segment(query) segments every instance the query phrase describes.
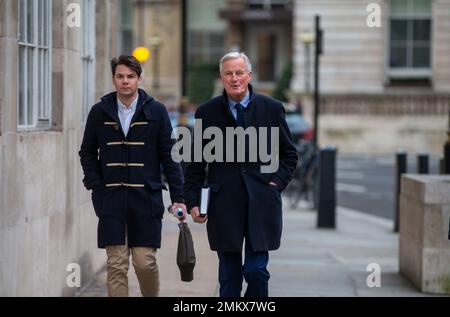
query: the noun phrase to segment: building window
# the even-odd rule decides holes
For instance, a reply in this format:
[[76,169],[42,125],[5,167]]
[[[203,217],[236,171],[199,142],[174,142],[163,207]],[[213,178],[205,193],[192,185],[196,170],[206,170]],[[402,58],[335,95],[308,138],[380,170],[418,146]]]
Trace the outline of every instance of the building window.
[[132,3],[128,0],[120,0],[120,8],[119,19],[120,23],[119,28],[119,38],[118,42],[120,54],[125,54],[130,55],[133,51],[134,47],[133,28]]
[[290,1],[288,0],[248,0],[248,7],[251,9],[262,9],[267,10],[280,9],[284,9],[288,6]]
[[224,34],[221,32],[195,31],[193,30],[189,32],[189,63],[190,65],[198,63],[210,63],[217,64],[223,54],[224,50],[224,43],[225,41]]
[[82,82],[82,121],[85,122],[91,106],[92,106],[95,100],[95,27],[95,0],[83,0],[82,14],[83,28],[83,40],[82,63],[83,67]]
[[276,60],[275,62],[276,54],[276,35],[272,33],[261,33],[257,35],[258,54],[257,65],[257,73],[258,81],[266,82],[269,81],[275,81],[275,68]]
[[391,77],[410,78],[423,78],[431,76],[431,1],[415,0],[390,0],[390,43],[389,66],[389,72]]
[[19,18],[18,16],[19,27],[18,42],[19,46],[19,74],[18,78],[19,90],[18,127],[26,129],[33,128],[43,129],[50,128],[51,108],[51,16],[51,0],[19,0]]

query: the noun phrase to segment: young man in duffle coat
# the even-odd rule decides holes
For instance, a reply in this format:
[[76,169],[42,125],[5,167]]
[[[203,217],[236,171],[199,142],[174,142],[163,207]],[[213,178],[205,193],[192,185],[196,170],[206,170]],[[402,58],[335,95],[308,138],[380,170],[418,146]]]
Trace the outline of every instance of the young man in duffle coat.
[[159,274],[155,256],[157,248],[161,247],[161,233],[164,208],[161,190],[166,190],[161,178],[161,166],[167,178],[173,207],[182,208],[184,220],[186,209],[183,198],[183,177],[180,165],[171,159],[171,149],[174,142],[171,138],[172,129],[166,107],[138,87],[141,82],[142,67],[135,57],[123,55],[111,61],[112,81],[116,91],[102,97],[100,101],[92,107],[88,116],[81,148],[79,153],[84,174],[83,183],[88,190],[92,190],[92,200],[95,212],[98,218],[98,247],[107,249],[107,286],[109,296],[128,296],[128,281],[127,277],[130,253],[143,296],[159,296]]

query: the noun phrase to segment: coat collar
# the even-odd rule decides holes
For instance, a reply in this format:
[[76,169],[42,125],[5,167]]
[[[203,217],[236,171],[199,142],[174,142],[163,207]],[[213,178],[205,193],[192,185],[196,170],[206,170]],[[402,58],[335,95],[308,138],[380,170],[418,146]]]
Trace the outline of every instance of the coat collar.
[[[114,121],[120,125],[120,121],[118,117],[117,92],[113,92],[106,95],[101,98],[102,102],[101,107]],[[131,122],[134,122],[142,110],[144,106],[144,104],[149,103],[154,99],[149,95],[142,89],[138,89],[138,100],[135,113],[133,117]],[[148,120],[150,112],[145,110],[144,113]]]
[[[154,99],[154,98],[147,94],[144,90],[140,89],[138,89],[138,94],[139,96],[135,114],[134,115],[131,122],[134,122],[139,115],[140,113],[143,109],[145,104],[150,104]],[[144,110],[144,114],[148,121],[150,118],[150,113],[149,108],[151,108],[147,106]]]
[[[226,92],[224,88],[222,95],[222,105],[224,110],[227,114],[229,120],[235,125],[236,125],[236,121],[232,113],[231,112],[228,102],[228,97]],[[248,84],[249,94],[250,92],[249,102],[246,109],[247,112],[251,112],[253,109],[255,96],[253,90],[253,86],[250,84]]]

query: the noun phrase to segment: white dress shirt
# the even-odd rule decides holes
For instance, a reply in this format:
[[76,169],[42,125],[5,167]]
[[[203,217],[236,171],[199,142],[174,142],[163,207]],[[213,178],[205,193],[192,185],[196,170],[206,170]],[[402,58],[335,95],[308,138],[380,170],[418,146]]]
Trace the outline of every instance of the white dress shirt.
[[121,102],[119,98],[117,98],[118,109],[118,113],[119,119],[125,136],[126,138],[129,129],[132,118],[135,112],[138,99],[137,95],[134,101],[133,101],[129,107],[127,107]]

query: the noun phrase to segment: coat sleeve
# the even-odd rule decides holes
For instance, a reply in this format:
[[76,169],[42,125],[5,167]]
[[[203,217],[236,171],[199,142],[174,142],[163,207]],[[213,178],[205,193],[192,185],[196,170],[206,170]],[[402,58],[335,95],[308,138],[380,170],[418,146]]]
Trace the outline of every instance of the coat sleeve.
[[101,185],[103,179],[99,159],[99,147],[95,124],[95,107],[93,107],[89,113],[86,124],[83,139],[79,153],[81,165],[84,173],[83,183],[86,189],[90,190],[97,186]]
[[168,182],[171,199],[173,203],[177,202],[181,203],[184,202],[183,188],[184,180],[180,164],[173,160],[171,154],[172,148],[175,143],[175,140],[171,138],[172,128],[167,110],[163,105],[162,110],[160,128],[158,139],[158,151],[162,166]]
[[[188,211],[194,207],[199,207],[200,194],[201,190],[205,182],[206,174],[206,163],[203,159],[203,155],[201,155],[202,159],[200,162],[194,162],[194,152],[195,148],[194,145],[195,135],[194,135],[191,148],[191,154],[190,161],[186,163],[185,176],[185,181],[184,192],[186,203],[187,209]],[[202,119],[198,108],[195,114],[195,119]],[[197,131],[194,127],[194,133]],[[202,145],[202,152],[203,150],[203,144]],[[203,137],[201,142],[203,143]]]
[[284,190],[293,177],[293,174],[297,165],[298,157],[296,148],[293,143],[291,135],[287,124],[285,118],[285,111],[283,106],[280,106],[279,109],[278,119],[279,135],[279,166],[278,171],[273,174],[271,180],[277,184],[280,188],[280,190]]

